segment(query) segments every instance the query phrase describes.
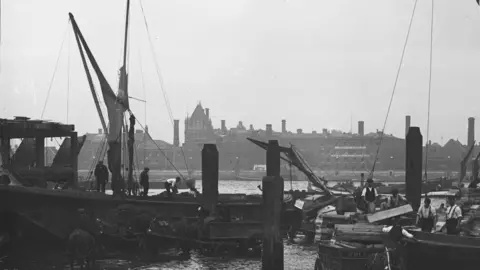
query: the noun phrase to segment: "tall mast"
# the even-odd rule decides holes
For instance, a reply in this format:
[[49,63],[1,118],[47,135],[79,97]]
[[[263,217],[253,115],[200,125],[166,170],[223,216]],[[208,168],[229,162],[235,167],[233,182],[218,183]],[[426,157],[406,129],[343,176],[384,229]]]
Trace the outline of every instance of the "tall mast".
[[130,0],[127,0],[126,14],[125,29],[124,46],[123,63],[123,67],[126,68],[127,53],[128,35],[129,14],[130,4]]
[[[130,0],[127,0],[126,14],[125,25],[124,50],[123,59],[123,65],[121,69],[120,87],[123,87],[124,100],[128,103],[128,85],[127,62],[128,40],[129,13],[130,7]],[[128,152],[128,173],[127,186],[130,190],[133,186],[133,172],[134,154],[133,156],[134,148],[134,135],[135,121],[135,117],[131,113],[129,120],[128,140],[127,144]],[[122,83],[122,76],[123,78],[123,86]]]

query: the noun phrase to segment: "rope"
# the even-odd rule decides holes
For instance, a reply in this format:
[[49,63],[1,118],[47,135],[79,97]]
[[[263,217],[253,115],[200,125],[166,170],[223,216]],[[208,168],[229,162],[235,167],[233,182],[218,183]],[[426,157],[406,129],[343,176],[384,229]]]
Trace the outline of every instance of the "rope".
[[[142,0],[140,0],[140,6],[144,21],[149,41],[150,48],[152,52],[157,75],[164,98],[164,99],[167,109],[172,126],[174,127],[174,124],[173,115],[168,97],[168,96],[163,83],[163,77],[162,79],[160,68],[157,61],[157,57],[155,52],[148,25],[144,11]],[[183,148],[184,147],[180,147],[183,157],[187,171],[189,171],[188,165],[185,154]]]
[[430,38],[430,49],[429,70],[429,74],[428,95],[428,102],[427,123],[427,128],[426,145],[425,166],[425,170],[424,174],[425,176],[425,180],[428,180],[427,173],[428,168],[428,164],[429,144],[430,146],[429,140],[430,118],[430,113],[431,91],[432,74],[433,46],[433,34],[434,12],[434,0],[432,0],[431,3],[431,17]]
[[51,90],[55,76],[58,66],[59,61],[63,47],[65,39],[67,35],[68,27],[69,27],[70,19],[68,20],[68,24],[64,34],[63,37],[60,48],[57,58],[54,70],[50,83],[48,90],[47,95],[43,109],[41,115],[40,119],[43,119],[43,115],[44,115],[49,98]]
[[145,128],[144,127],[137,118],[136,118],[131,110],[129,110],[127,111],[131,114],[129,115],[133,115],[137,123],[141,128],[144,132],[154,144],[157,148],[162,154],[165,158],[175,170],[182,178],[184,178],[183,174],[177,169],[167,156],[163,150],[162,150],[151,136],[150,133],[145,132]]
[[374,172],[378,157],[381,146],[383,141],[385,128],[387,123],[388,118],[396,89],[400,73],[404,58],[405,53],[409,38],[410,33],[417,4],[418,0],[415,0],[415,1],[407,33],[405,41],[403,48],[399,65],[397,71],[396,77],[394,83],[392,92],[383,127],[381,136],[380,137],[380,143],[377,149],[374,161],[371,172],[370,173],[372,177]]
[[67,89],[66,114],[66,122],[68,125],[69,115],[69,103],[70,77],[70,31],[68,31],[68,35],[67,54]]
[[157,57],[154,49],[148,25],[144,11],[143,5],[141,0],[140,1],[140,6],[142,13],[149,41],[150,48],[154,57],[153,58],[156,69],[157,76],[159,81],[160,85],[164,98],[165,103],[169,114],[170,120],[173,126],[173,115],[165,88],[163,83],[163,79],[161,75],[160,68],[157,61],[156,62]]
[[[139,60],[141,77],[142,87],[143,92],[144,96],[145,103],[145,109],[144,113],[145,121],[145,125],[147,125],[147,104],[146,102],[147,98],[145,84],[143,72],[142,63],[142,58],[140,49],[138,50],[139,56]],[[146,155],[145,146],[145,139],[143,139],[143,154],[144,152],[143,159],[143,165],[145,166]]]

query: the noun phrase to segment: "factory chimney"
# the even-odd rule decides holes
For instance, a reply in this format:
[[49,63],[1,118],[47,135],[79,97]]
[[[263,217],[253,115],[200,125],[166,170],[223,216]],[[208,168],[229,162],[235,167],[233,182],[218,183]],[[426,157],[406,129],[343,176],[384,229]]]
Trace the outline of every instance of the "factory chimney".
[[209,108],[205,108],[205,113],[208,120],[210,119],[209,112]]
[[174,137],[173,142],[174,146],[179,147],[179,120],[174,120]]
[[410,115],[406,115],[405,120],[405,134],[406,136],[410,128],[411,122],[411,117]]
[[287,133],[286,126],[286,120],[282,120],[282,133]]
[[272,126],[271,124],[266,124],[266,135],[267,137],[271,137],[273,135]]
[[474,143],[475,137],[475,118],[473,117],[469,117],[468,120],[468,146],[470,146]]
[[358,133],[360,136],[364,136],[364,121],[358,121]]
[[227,130],[226,126],[226,122],[225,120],[221,120],[221,129],[222,133],[223,133],[225,134]]

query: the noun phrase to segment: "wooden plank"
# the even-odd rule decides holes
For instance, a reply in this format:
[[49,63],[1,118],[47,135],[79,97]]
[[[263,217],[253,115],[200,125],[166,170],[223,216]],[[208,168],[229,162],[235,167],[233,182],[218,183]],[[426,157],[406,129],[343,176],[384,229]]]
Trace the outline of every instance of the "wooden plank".
[[367,215],[367,220],[371,223],[376,222],[390,218],[401,215],[409,213],[413,211],[412,206],[408,204],[399,207],[382,211]]

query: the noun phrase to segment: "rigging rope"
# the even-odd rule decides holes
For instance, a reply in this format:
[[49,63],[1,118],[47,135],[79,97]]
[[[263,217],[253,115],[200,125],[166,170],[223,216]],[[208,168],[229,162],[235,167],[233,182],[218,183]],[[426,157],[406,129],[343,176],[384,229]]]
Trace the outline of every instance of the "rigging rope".
[[65,39],[68,33],[67,32],[69,27],[70,21],[70,19],[68,19],[68,22],[67,27],[63,36],[63,37],[60,48],[57,58],[54,70],[49,86],[46,98],[43,109],[41,115],[40,119],[43,119],[43,115],[44,115],[49,98],[51,90],[54,80],[55,76],[58,66],[59,61],[63,47]]
[[[138,50],[139,58],[140,70],[141,76],[142,88],[144,96],[145,105],[144,114],[145,121],[145,125],[147,125],[147,97],[146,93],[145,82],[143,73],[142,62],[142,58],[140,49]],[[143,155],[144,153],[143,160],[143,164],[145,167],[146,153],[145,147],[146,145],[145,135],[143,138]]]
[[428,95],[428,102],[427,123],[426,148],[425,161],[425,170],[424,174],[425,180],[428,180],[428,177],[427,173],[428,169],[428,164],[429,144],[430,146],[429,140],[430,118],[430,113],[431,91],[432,74],[433,44],[433,34],[434,12],[434,0],[432,0],[431,3],[431,15],[430,36],[430,49],[429,70],[429,74]]
[[371,177],[373,177],[373,175],[377,161],[380,149],[383,141],[385,129],[390,111],[393,100],[394,95],[396,91],[398,81],[406,50],[413,21],[417,5],[418,0],[415,0],[415,1],[407,33],[405,41],[403,48],[399,65],[397,71],[396,77],[394,83],[392,92],[387,111],[382,131],[380,138],[380,142],[378,147],[377,150],[371,172],[370,173]]
[[145,132],[145,130],[144,126],[140,123],[131,110],[128,110],[128,111],[135,119],[137,123],[141,128],[144,132],[154,144],[157,148],[162,154],[165,158],[175,170],[182,178],[184,178],[183,174],[177,169],[167,156],[163,150],[162,150],[151,136],[150,133]]
[[[140,0],[140,6],[144,21],[145,27],[147,32],[150,48],[152,53],[157,75],[163,95],[164,99],[172,126],[174,127],[174,123],[173,114],[165,87],[164,86],[163,79],[161,75],[161,71],[159,66],[158,63],[152,40],[147,21],[142,2],[142,0]],[[184,147],[180,147],[183,157],[187,171],[189,171],[188,165],[185,154],[183,148]]]
[[70,31],[68,31],[67,44],[67,92],[66,111],[66,122],[68,125],[69,117],[69,99],[70,81]]

